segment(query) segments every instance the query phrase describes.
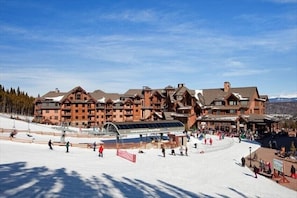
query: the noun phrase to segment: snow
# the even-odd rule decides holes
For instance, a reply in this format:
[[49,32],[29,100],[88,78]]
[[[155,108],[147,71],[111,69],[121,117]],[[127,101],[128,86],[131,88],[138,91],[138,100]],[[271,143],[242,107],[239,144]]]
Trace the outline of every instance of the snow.
[[64,96],[65,95],[60,95],[62,96],[52,97],[46,97],[45,99],[59,102],[60,101],[61,101]]
[[[139,153],[134,148],[126,151],[136,155],[136,164],[116,155],[116,149],[105,149],[103,158],[98,158],[98,151],[95,152],[91,149],[74,147],[70,147],[70,152],[66,153],[66,147],[53,144],[53,150],[49,150],[47,144],[38,144],[37,141],[48,141],[50,138],[55,141],[59,141],[61,132],[47,125],[38,125],[31,123],[29,125],[31,133],[34,139],[33,143],[22,143],[6,140],[0,140],[0,176],[1,180],[0,191],[0,198],[9,197],[135,197],[244,197],[259,197],[296,198],[296,191],[286,188],[267,178],[260,176],[256,179],[253,172],[247,167],[241,167],[240,157],[249,155],[249,147],[252,147],[252,152],[260,147],[255,142],[243,141],[239,143],[237,139],[226,137],[220,141],[217,136],[207,135],[207,138],[213,138],[213,145],[206,144],[193,136],[188,144],[188,156],[179,156],[179,149],[175,149],[176,156],[169,155],[170,149],[166,149],[166,157],[162,157],[161,149],[143,149],[144,153]],[[7,117],[0,116],[0,128],[12,128],[14,123],[16,129],[28,129],[28,123],[16,120],[12,120]],[[100,138],[78,138],[66,136],[66,140],[75,143],[100,141]],[[17,138],[29,138],[26,132],[18,132]],[[46,131],[56,135],[45,135],[33,133],[36,131]],[[9,133],[5,132],[0,135],[8,137]],[[197,148],[194,148],[194,143],[197,143]]]

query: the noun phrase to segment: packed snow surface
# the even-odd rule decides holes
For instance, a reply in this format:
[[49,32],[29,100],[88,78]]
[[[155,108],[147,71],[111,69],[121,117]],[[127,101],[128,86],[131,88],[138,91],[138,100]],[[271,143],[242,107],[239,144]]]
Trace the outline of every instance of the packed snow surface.
[[[237,139],[226,137],[220,141],[219,136],[208,135],[205,137],[213,139],[213,144],[204,144],[203,140],[192,137],[188,143],[188,156],[181,156],[177,147],[175,151],[177,156],[170,155],[171,150],[166,148],[166,157],[162,156],[161,149],[143,149],[144,153],[138,153],[138,150],[129,149],[128,152],[136,155],[136,162],[134,163],[116,155],[116,149],[105,149],[103,158],[98,157],[98,150],[94,151],[86,148],[70,147],[70,152],[66,154],[66,147],[53,144],[53,151],[49,149],[47,144],[23,143],[7,140],[0,140],[0,176],[1,180],[0,191],[0,198],[9,197],[114,197],[118,198],[125,197],[203,197],[207,198],[216,197],[232,197],[291,198],[297,198],[296,191],[286,188],[267,178],[260,176],[256,179],[253,172],[247,167],[241,167],[240,157],[249,155],[249,146],[253,151],[259,148],[259,145],[253,142],[245,141],[239,143]],[[50,136],[36,135],[32,132],[43,130],[58,133],[59,131],[48,126],[38,125],[22,121],[12,120],[8,117],[0,116],[0,128],[12,128],[13,123],[16,129],[31,129],[33,138],[45,140],[59,138],[56,136]],[[66,141],[77,142],[93,142],[93,139],[66,137]],[[25,137],[27,133],[17,133],[16,139],[21,136]],[[7,133],[0,133],[3,137]],[[193,147],[196,142],[197,148]]]

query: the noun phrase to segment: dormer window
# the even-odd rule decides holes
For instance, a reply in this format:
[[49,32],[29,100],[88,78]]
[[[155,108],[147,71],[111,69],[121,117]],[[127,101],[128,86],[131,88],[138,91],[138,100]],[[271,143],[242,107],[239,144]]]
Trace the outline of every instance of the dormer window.
[[215,101],[214,104],[215,106],[219,106],[223,105],[222,101]]
[[236,106],[237,105],[237,101],[231,101],[233,100],[229,101],[229,105],[232,106]]
[[76,100],[81,100],[81,95],[82,94],[78,93],[76,95]]

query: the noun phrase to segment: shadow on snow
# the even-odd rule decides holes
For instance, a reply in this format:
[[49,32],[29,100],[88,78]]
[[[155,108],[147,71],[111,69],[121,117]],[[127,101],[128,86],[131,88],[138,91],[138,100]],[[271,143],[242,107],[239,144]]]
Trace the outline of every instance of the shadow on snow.
[[[138,179],[132,179],[124,177],[120,181],[110,175],[102,174],[102,177],[98,177],[94,176],[88,179],[82,177],[76,172],[72,172],[68,173],[65,168],[51,170],[46,167],[42,167],[26,168],[26,162],[15,162],[17,163],[4,164],[0,164],[0,175],[1,179],[0,192],[0,198],[5,197],[108,197],[158,197],[162,198],[185,197],[193,197],[212,198],[213,196],[202,193],[197,194],[158,179],[159,184],[157,185],[148,183]],[[242,197],[246,197],[243,193],[239,192],[235,189],[229,187],[228,189],[235,192]],[[222,197],[229,197],[221,194],[216,194]]]

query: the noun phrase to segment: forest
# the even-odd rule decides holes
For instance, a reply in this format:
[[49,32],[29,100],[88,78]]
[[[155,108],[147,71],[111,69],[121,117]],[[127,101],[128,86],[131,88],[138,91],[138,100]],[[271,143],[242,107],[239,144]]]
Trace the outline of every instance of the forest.
[[0,84],[0,112],[9,114],[14,115],[20,115],[33,116],[34,112],[34,102],[35,98],[33,97],[29,97],[28,94],[23,91],[21,91],[19,87],[17,89],[11,88],[6,89],[5,87]]

